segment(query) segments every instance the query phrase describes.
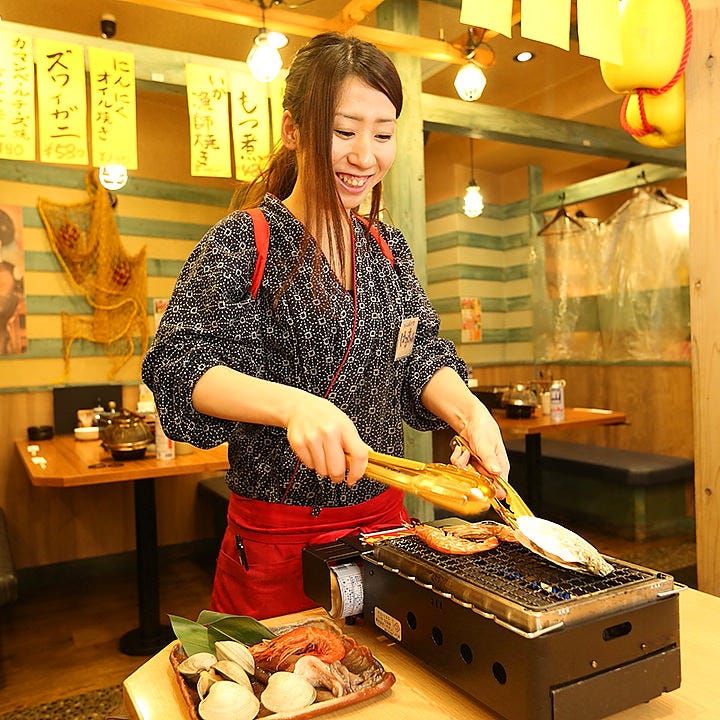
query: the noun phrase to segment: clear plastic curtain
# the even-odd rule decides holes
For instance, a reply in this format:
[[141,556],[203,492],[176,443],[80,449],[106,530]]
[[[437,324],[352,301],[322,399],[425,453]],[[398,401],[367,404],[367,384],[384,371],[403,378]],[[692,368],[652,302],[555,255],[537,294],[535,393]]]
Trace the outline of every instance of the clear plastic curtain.
[[687,201],[669,195],[662,190],[640,189],[610,217],[601,223],[590,218],[572,218],[560,213],[534,240],[532,260],[535,362],[548,362],[565,360],[618,362],[629,361],[682,361],[688,359],[689,335],[688,250],[688,220]]
[[532,261],[534,334],[534,352],[536,362],[582,359],[587,360],[600,360],[602,356],[602,344],[599,324],[598,297],[602,287],[601,271],[603,256],[602,239],[599,222],[592,218],[574,218],[560,212],[535,239]]
[[689,337],[689,249],[687,201],[670,195],[661,190],[636,190],[633,197],[603,223],[603,275],[605,282],[599,301],[599,314],[603,343],[604,359],[610,362],[627,361],[679,361],[688,359]]

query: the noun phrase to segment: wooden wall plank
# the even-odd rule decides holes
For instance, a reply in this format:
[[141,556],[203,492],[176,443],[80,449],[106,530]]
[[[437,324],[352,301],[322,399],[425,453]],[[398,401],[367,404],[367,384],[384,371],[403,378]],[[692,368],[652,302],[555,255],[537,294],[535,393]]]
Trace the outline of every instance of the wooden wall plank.
[[720,255],[718,244],[720,233],[720,212],[717,199],[717,190],[720,185],[720,126],[716,120],[720,115],[720,0],[693,0],[694,29],[693,47],[686,73],[688,192],[690,215],[690,269],[693,388],[695,435],[695,494],[697,522],[698,583],[701,590],[720,595],[720,445],[717,441],[717,430],[720,425],[720,326],[717,313],[720,306]]

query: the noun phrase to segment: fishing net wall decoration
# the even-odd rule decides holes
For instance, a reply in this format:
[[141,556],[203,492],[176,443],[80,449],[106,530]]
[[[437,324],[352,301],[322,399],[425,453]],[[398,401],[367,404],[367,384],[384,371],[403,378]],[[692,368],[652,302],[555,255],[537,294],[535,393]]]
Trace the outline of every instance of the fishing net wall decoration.
[[105,356],[114,358],[108,376],[111,380],[134,353],[134,338],[139,338],[143,355],[148,345],[146,252],[144,246],[134,257],[128,254],[122,244],[116,223],[110,193],[99,184],[96,170],[92,169],[86,176],[87,201],[74,204],[59,204],[43,198],[38,199],[38,209],[54,252],[73,285],[80,291],[92,308],[92,316],[73,315],[65,312],[61,314],[65,371],[68,371],[72,346],[75,340],[81,339],[102,345]]

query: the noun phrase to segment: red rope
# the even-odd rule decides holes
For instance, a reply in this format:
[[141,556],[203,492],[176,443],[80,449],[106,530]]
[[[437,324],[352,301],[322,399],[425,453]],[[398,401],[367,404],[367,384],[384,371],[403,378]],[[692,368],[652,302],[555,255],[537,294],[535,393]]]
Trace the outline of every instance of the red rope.
[[679,66],[675,74],[667,84],[660,88],[638,88],[637,93],[642,129],[631,128],[627,120],[626,113],[630,95],[626,95],[621,107],[620,116],[621,127],[634,137],[641,137],[657,131],[655,127],[649,124],[646,115],[644,101],[644,94],[656,96],[665,93],[675,85],[683,74],[687,64],[692,44],[693,28],[693,21],[690,0],[681,0],[685,16],[686,34],[683,52]]

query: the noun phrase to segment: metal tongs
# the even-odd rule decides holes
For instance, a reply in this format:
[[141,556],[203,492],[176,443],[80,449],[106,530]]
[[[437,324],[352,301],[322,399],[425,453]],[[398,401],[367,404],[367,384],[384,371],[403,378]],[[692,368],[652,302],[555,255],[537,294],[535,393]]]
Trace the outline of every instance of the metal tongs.
[[610,574],[614,569],[612,565],[606,561],[596,548],[574,532],[554,522],[535,516],[522,498],[506,479],[495,473],[490,472],[480,459],[460,436],[454,436],[450,443],[453,449],[458,448],[469,453],[472,467],[480,474],[499,486],[505,493],[505,498],[501,500],[493,492],[491,506],[506,523],[513,529],[519,542],[533,552],[555,564],[568,569],[603,576]]
[[491,480],[471,470],[459,468],[453,465],[438,463],[426,463],[379,453],[371,450],[365,475],[387,485],[421,497],[433,504],[462,515],[471,515],[485,512],[489,509],[495,491]]

